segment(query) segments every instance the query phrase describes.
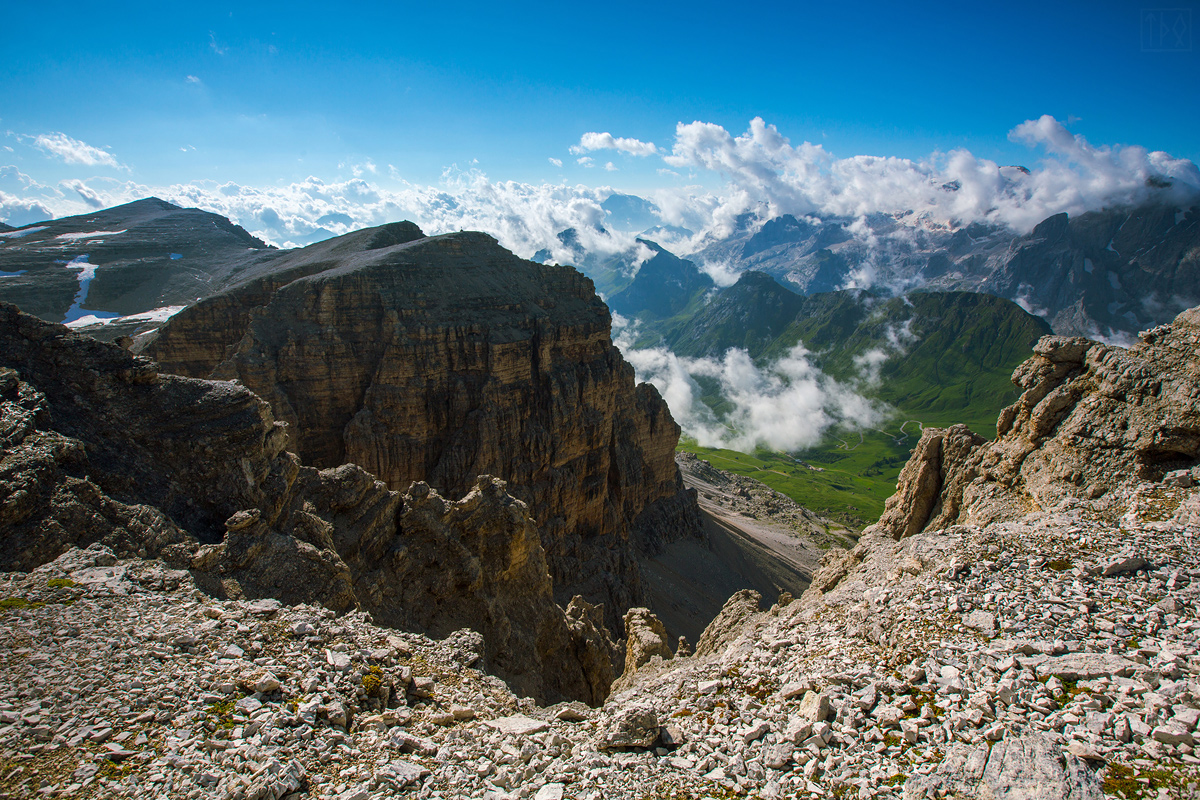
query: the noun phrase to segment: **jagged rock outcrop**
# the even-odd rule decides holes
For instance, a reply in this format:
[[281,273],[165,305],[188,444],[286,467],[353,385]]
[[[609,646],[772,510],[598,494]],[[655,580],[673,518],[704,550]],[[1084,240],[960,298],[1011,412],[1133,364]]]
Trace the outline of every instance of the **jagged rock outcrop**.
[[960,425],[946,430],[926,429],[875,529],[897,538],[925,530],[938,530],[957,524],[979,525],[1056,505],[1065,498],[1098,499],[1118,488],[1161,479],[1169,471],[1194,467],[1200,458],[1200,308],[1181,313],[1172,323],[1145,333],[1129,350],[1079,338],[1044,337],[1034,349],[1034,355],[1014,371],[1013,380],[1024,391],[1018,401],[999,415],[996,441],[985,442]]
[[721,650],[741,634],[746,621],[759,612],[762,599],[761,594],[753,590],[741,590],[729,598],[719,614],[706,628],[697,643],[695,653],[697,657],[708,656]]
[[160,557],[172,566],[190,569],[197,584],[218,597],[274,597],[286,603],[317,602],[339,612],[360,607],[384,623],[444,636],[466,626],[484,635],[484,666],[510,681],[515,690],[542,700],[579,699],[595,704],[606,697],[618,652],[600,623],[599,610],[579,600],[567,615],[556,603],[539,535],[525,504],[507,494],[504,483],[483,475],[461,501],[448,501],[418,482],[403,497],[353,463],[318,471],[287,450],[287,427],[273,418],[270,406],[242,385],[160,374],[154,362],[0,305],[0,533],[3,570],[30,570],[74,546],[103,542],[124,556]]
[[236,378],[270,402],[276,416],[292,425],[291,448],[307,462],[326,469],[355,462],[397,491],[420,479],[450,498],[469,491],[476,475],[491,474],[508,481],[509,491],[527,504],[539,528],[560,604],[577,594],[604,606],[614,629],[623,610],[643,600],[633,544],[650,553],[667,541],[699,531],[694,496],[685,490],[673,460],[679,430],[657,392],[648,385],[635,386],[633,372],[610,342],[610,315],[586,278],[570,268],[540,265],[517,258],[484,234],[466,232],[425,238],[410,222],[357,232],[279,257],[270,274],[199,303],[174,317],[144,349],[167,369],[196,377]]
[[655,657],[666,660],[672,657],[667,632],[662,622],[646,608],[633,608],[626,612],[624,619],[624,626],[626,637],[625,672],[632,673]]

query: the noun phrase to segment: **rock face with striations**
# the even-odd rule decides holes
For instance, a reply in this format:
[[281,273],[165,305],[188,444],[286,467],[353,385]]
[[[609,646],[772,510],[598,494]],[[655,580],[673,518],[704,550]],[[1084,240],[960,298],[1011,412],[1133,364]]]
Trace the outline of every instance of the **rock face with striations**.
[[605,607],[614,628],[623,610],[643,600],[633,546],[652,552],[662,543],[698,531],[695,500],[684,488],[673,458],[679,430],[657,392],[648,385],[635,386],[633,372],[610,342],[610,315],[588,280],[572,269],[523,261],[480,232],[425,237],[410,223],[398,223],[329,240],[274,259],[271,273],[201,302],[174,317],[143,350],[168,370],[196,377],[237,379],[270,402],[276,416],[292,425],[291,447],[304,461],[326,469],[354,462],[399,492],[421,479],[449,498],[467,493],[480,473],[501,477],[536,519],[560,604],[577,594]]
[[236,383],[160,374],[154,362],[0,305],[0,570],[29,570],[74,547],[101,542],[123,556],[159,557],[174,567],[190,569],[198,585],[218,597],[274,597],[286,603],[313,602],[341,611],[362,607],[382,623],[443,636],[468,626],[484,636],[483,666],[508,680],[515,691],[546,701],[572,698],[598,704],[606,696],[619,653],[599,623],[597,610],[578,598],[565,613],[555,602],[545,552],[526,505],[507,493],[503,482],[482,475],[460,501],[447,501],[419,482],[403,497],[352,463],[318,472],[286,449],[289,434],[262,399]]
[[1067,498],[1100,499],[1114,489],[1162,479],[1168,472],[1195,467],[1200,457],[1200,308],[1182,312],[1173,322],[1142,334],[1141,341],[1127,350],[1080,338],[1045,336],[1034,349],[1034,355],[1015,370],[1012,380],[1024,391],[1017,402],[1000,413],[996,441],[986,442],[960,424],[944,430],[927,428],[899,478],[898,487],[874,529],[897,538],[959,524],[979,525],[1054,506]]

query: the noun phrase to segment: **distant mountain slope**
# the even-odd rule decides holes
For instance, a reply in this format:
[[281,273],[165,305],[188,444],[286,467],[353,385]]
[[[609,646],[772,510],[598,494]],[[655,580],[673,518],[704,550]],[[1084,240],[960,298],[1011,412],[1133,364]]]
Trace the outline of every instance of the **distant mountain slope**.
[[677,257],[651,241],[639,239],[638,242],[651,250],[654,255],[642,263],[631,283],[608,299],[608,304],[611,309],[625,316],[664,318],[678,314],[702,294],[715,286],[713,280],[693,263]]
[[662,342],[678,355],[693,357],[717,357],[731,347],[743,347],[753,354],[760,353],[786,331],[805,303],[805,299],[763,272],[746,271],[735,285],[721,290],[693,315],[671,321],[662,334]]
[[1040,223],[1030,234],[1013,240],[1008,249],[988,260],[986,277],[978,285],[978,290],[1015,299],[1020,298],[1049,319],[1056,332],[1109,335],[1113,332],[1135,333],[1170,321],[1176,314],[1200,300],[1200,216],[1195,209],[1186,211],[1164,206],[1150,206],[1132,210],[1095,212],[1071,218],[1061,213]]
[[[827,390],[889,405],[895,413],[868,426],[833,426],[819,444],[784,454],[761,447],[749,453],[699,446],[696,440],[683,439],[680,446],[727,469],[759,479],[808,508],[856,526],[875,521],[922,426],[967,423],[981,436],[993,436],[995,416],[1019,394],[1009,378],[1050,326],[1009,300],[973,292],[917,292],[898,298],[879,298],[859,289],[799,296],[763,273],[751,271],[698,309],[664,321],[642,320],[640,347],[664,345],[680,356],[720,360],[730,348],[743,348],[765,375],[798,344],[803,344],[808,362],[841,385]],[[694,370],[685,365],[699,391],[697,396],[723,421],[744,410],[711,376],[728,368],[728,361]]]
[[[821,313],[800,316],[762,355],[767,358],[780,354],[800,340],[815,351],[813,358],[830,375],[843,380],[857,377],[875,385],[869,393],[926,423],[949,415],[962,422],[980,421],[985,431],[1000,409],[1014,400],[1018,392],[1009,379],[1014,368],[1026,359],[1036,341],[1052,332],[1050,326],[1006,299],[970,292],[917,292],[902,298],[892,298],[877,304],[860,294],[856,308],[847,302],[847,293],[814,298]],[[871,353],[887,357],[878,366],[877,376],[867,375]]]
[[985,294],[968,292],[916,292],[901,298],[878,298],[861,291],[845,291],[799,296],[763,273],[751,270],[693,314],[677,317],[658,327],[650,323],[643,343],[660,342],[681,356],[718,358],[732,347],[744,348],[753,359],[766,364],[781,357],[801,342],[816,366],[840,381],[862,384],[864,392],[921,419],[952,413],[957,420],[991,420],[1017,394],[1009,379],[1013,368],[1024,360],[1039,338],[1052,332],[1049,325],[1010,301]]
[[207,296],[234,281],[248,265],[279,253],[224,217],[197,209],[184,209],[154,197],[93,213],[43,222],[4,232],[0,239],[0,299],[14,303],[23,310],[48,321],[61,322],[92,315],[103,318],[136,314],[167,306],[181,306]]
[[819,219],[785,215],[756,224],[746,223],[726,238],[711,240],[689,257],[699,263],[720,262],[735,270],[762,270],[806,295],[850,287],[883,288],[895,294],[917,289],[985,292],[1017,302],[1047,320],[1058,333],[1129,339],[1139,331],[1168,322],[1183,309],[1200,302],[1200,216],[1197,209],[1151,204],[1134,208],[1112,208],[1072,217],[1060,213],[1043,221],[1029,234],[1019,235],[1006,228],[975,223],[961,228],[911,220],[911,214]]

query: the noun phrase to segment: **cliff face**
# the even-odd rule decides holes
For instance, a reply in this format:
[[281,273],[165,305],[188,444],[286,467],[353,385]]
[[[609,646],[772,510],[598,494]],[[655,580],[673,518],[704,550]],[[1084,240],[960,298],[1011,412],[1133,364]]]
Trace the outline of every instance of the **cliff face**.
[[409,224],[362,231],[283,256],[275,262],[276,274],[199,303],[173,318],[145,348],[165,369],[197,377],[235,378],[270,402],[276,416],[291,424],[292,448],[305,462],[329,469],[352,461],[398,491],[422,480],[449,498],[467,493],[480,473],[501,477],[536,519],[560,603],[576,594],[604,604],[611,620],[643,597],[631,544],[652,552],[661,542],[697,531],[694,500],[684,489],[673,459],[679,430],[654,388],[634,384],[633,372],[610,342],[610,315],[588,280],[570,268],[540,265],[517,258],[484,234],[464,233],[424,238]]
[[1141,341],[1127,350],[1080,338],[1045,336],[1034,349],[1034,355],[1015,370],[1012,380],[1024,391],[1016,403],[1000,412],[995,442],[986,442],[962,426],[925,430],[876,529],[896,538],[959,524],[981,525],[1030,511],[1048,509],[1072,498],[1103,501],[1113,490],[1133,487],[1144,481],[1160,481],[1167,472],[1196,467],[1200,457],[1200,308],[1182,312],[1173,322],[1142,334]]
[[101,542],[124,556],[159,557],[174,567],[190,569],[197,584],[218,597],[274,597],[286,603],[315,602],[339,611],[362,607],[382,623],[443,636],[468,626],[483,636],[482,665],[509,681],[515,691],[546,701],[577,699],[596,704],[605,698],[619,655],[591,606],[577,598],[566,612],[555,603],[545,553],[527,507],[507,493],[502,482],[483,475],[460,502],[445,500],[419,482],[403,497],[352,463],[318,472],[287,450],[287,428],[274,419],[269,405],[241,385],[161,374],[150,360],[41,321],[0,302],[0,570],[28,570],[52,560],[70,547]]

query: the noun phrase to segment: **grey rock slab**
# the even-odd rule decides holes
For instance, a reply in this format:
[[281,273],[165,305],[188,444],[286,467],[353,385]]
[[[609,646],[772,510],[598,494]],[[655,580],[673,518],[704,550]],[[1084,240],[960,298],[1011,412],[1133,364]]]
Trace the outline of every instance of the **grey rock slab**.
[[994,633],[997,627],[995,615],[989,612],[976,610],[967,614],[963,618],[963,624],[967,627],[989,634]]
[[1107,562],[1102,569],[1102,576],[1109,577],[1129,572],[1133,572],[1149,566],[1149,562],[1140,556],[1132,555],[1119,556]]
[[650,748],[659,737],[659,725],[656,711],[650,706],[636,705],[618,711],[610,720],[598,739],[597,745],[600,750],[619,750],[637,748]]
[[809,691],[804,696],[796,712],[796,716],[813,723],[824,721],[831,716],[831,709],[830,698],[826,693]]
[[956,744],[949,749],[941,765],[929,776],[912,776],[903,787],[906,800],[938,796],[948,796],[994,800],[1101,800],[1104,796],[1094,771],[1078,756],[1064,752],[1045,736],[1035,735],[1010,737],[998,742],[989,750],[986,744],[975,746]]
[[419,782],[424,777],[430,774],[430,770],[420,765],[402,759],[398,759],[389,762],[383,767],[376,771],[376,780],[391,784],[397,788],[401,788]]
[[1065,680],[1090,680],[1098,678],[1116,676],[1127,677],[1133,674],[1140,667],[1137,663],[1117,655],[1092,653],[1072,653],[1048,658],[1037,665],[1037,674],[1041,677],[1056,675]]
[[491,720],[486,720],[485,724],[507,735],[528,735],[546,731],[550,727],[547,722],[522,715],[512,715]]

